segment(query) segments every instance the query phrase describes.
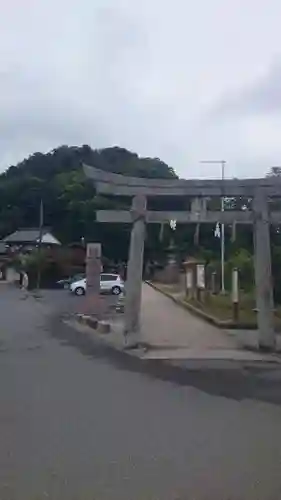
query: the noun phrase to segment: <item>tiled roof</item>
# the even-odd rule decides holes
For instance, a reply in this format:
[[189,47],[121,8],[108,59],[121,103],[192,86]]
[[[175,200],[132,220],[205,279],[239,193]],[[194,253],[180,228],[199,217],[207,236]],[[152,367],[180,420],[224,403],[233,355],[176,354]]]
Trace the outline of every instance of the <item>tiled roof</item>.
[[[18,230],[4,238],[2,242],[10,244],[12,243],[16,244],[31,243],[37,243],[39,239],[40,235],[39,228],[35,229],[32,228],[28,229],[24,229]],[[60,242],[46,229],[44,229],[43,232],[42,242],[46,244],[60,245]]]

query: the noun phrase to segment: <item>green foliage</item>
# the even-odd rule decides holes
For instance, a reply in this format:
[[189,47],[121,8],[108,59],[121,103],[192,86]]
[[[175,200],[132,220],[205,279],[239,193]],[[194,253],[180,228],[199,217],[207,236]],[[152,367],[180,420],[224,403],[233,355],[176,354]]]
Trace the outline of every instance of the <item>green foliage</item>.
[[[140,177],[176,178],[175,171],[159,159],[143,158],[122,148],[114,147],[101,150],[93,150],[88,146],[78,147],[62,146],[46,154],[36,153],[17,165],[11,167],[0,176],[0,238],[21,227],[38,227],[39,221],[39,205],[42,197],[44,205],[44,224],[51,227],[54,232],[62,242],[81,241],[82,236],[86,241],[108,240],[108,230],[115,234],[116,230],[112,226],[104,229],[95,224],[95,210],[103,208],[117,208],[121,202],[96,195],[93,185],[85,178],[82,168],[83,163],[89,164],[106,171]],[[126,230],[123,237],[127,240]],[[118,248],[118,237],[116,242]]]
[[[116,260],[126,260],[130,235],[129,225],[99,224],[95,222],[96,209],[116,209],[124,207],[124,199],[114,199],[97,195],[92,183],[85,178],[82,167],[83,162],[106,171],[138,177],[172,179],[177,178],[174,170],[158,158],[143,158],[123,148],[114,147],[93,151],[87,144],[80,147],[61,146],[45,154],[37,152],[17,165],[11,167],[4,173],[0,175],[0,238],[21,227],[38,227],[40,199],[44,201],[44,225],[51,227],[55,235],[64,243],[87,241],[98,241],[102,243],[103,257]],[[216,269],[219,281],[220,269],[220,240],[214,237],[214,225],[200,225],[199,242],[194,241],[196,224],[182,225],[178,224],[177,229],[173,235],[179,259],[185,260],[187,256],[197,257],[209,264],[209,268]],[[253,251],[252,230],[246,226],[237,226],[237,235],[235,243],[231,243],[231,227],[225,226],[226,244],[226,283],[229,288],[232,266],[240,269],[240,284],[246,291],[253,286]],[[161,261],[166,259],[166,251],[170,241],[171,231],[167,223],[160,239],[160,225],[152,224],[147,227],[145,250],[145,258]],[[281,301],[281,228],[274,228],[272,234],[273,272],[276,298]],[[148,208],[154,210],[183,210],[187,208],[188,200],[168,199],[148,199]],[[251,200],[242,198],[229,198],[225,200],[225,208],[239,210],[243,207],[251,207]],[[210,200],[209,209],[220,210],[220,198]],[[276,168],[269,171],[269,176],[281,176],[281,168]],[[24,262],[31,268],[36,268],[34,261]],[[279,208],[280,202],[273,201],[272,207]],[[16,262],[18,269],[22,266],[23,262]]]
[[22,271],[24,269],[24,265],[22,259],[23,258],[19,255],[17,255],[11,260],[10,264],[18,273]]
[[[232,269],[237,268],[239,272],[239,288],[247,292],[253,290],[254,286],[254,273],[253,256],[250,251],[244,248],[240,248],[227,259],[225,263],[225,285],[227,290],[231,291],[232,283]],[[207,264],[207,279],[210,284],[211,273],[216,271],[217,279],[217,285],[221,280],[221,260],[209,251],[202,251],[201,256]]]
[[17,271],[24,271],[27,273],[29,281],[29,289],[33,289],[37,286],[38,274],[40,271],[40,287],[46,288],[53,287],[56,282],[62,277],[63,273],[63,267],[61,262],[55,257],[50,255],[46,249],[42,248],[40,252],[36,249],[32,252],[28,254],[21,255],[19,258],[21,264]]
[[267,177],[280,177],[281,175],[281,167],[277,166],[273,167],[272,166],[270,170],[267,174]]
[[246,249],[240,248],[228,261],[226,264],[226,272],[230,274],[233,268],[237,268],[239,272],[239,285],[243,290],[248,291],[252,290],[254,286],[254,270],[253,255]]

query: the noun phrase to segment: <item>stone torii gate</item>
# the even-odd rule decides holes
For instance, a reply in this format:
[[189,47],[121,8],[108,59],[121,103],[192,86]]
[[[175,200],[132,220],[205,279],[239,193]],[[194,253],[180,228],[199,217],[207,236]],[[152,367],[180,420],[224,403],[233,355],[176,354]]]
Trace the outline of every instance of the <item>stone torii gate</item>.
[[[217,180],[170,180],[139,178],[131,177],[110,173],[88,166],[84,165],[84,171],[87,177],[93,181],[97,192],[105,195],[126,196],[132,198],[131,210],[113,210],[97,211],[96,218],[98,222],[125,223],[132,223],[126,290],[125,313],[125,329],[124,333],[129,342],[135,343],[140,340],[140,316],[143,258],[146,223],[167,223],[171,220],[175,220],[179,223],[211,223],[215,225],[218,221],[225,224],[253,224],[254,231],[255,272],[257,317],[259,336],[259,347],[264,350],[274,350],[276,341],[273,323],[274,308],[271,269],[270,230],[270,224],[281,224],[281,212],[269,212],[268,203],[268,198],[281,197],[281,179],[272,178],[252,179]],[[227,210],[223,212],[207,210],[205,200],[210,197],[239,197],[252,198],[252,210],[240,211]],[[157,196],[188,198],[192,199],[190,211],[153,211],[147,210],[147,198]]]

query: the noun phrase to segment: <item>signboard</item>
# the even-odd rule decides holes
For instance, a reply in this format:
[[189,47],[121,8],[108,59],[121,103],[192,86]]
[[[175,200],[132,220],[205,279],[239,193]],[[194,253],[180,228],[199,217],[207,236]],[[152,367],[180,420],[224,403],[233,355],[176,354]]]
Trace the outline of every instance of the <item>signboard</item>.
[[197,288],[201,289],[205,289],[205,268],[204,264],[197,264],[196,268],[197,274],[196,272],[197,278]]
[[193,287],[193,280],[192,271],[191,269],[187,269],[186,274],[186,288],[187,290],[191,290]]

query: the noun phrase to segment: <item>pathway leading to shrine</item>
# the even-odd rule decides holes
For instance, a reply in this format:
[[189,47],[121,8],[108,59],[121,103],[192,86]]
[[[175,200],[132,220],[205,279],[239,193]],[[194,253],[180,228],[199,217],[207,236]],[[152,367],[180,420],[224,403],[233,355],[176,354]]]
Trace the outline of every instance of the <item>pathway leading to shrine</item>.
[[[201,319],[196,317],[186,310],[180,307],[170,299],[147,284],[143,284],[142,293],[141,331],[143,341],[148,343],[151,347],[147,356],[150,358],[200,358],[246,360],[252,361],[266,359],[262,354],[243,350],[241,342],[241,332],[236,333],[221,329],[214,326]],[[245,331],[245,335],[251,336]]]

